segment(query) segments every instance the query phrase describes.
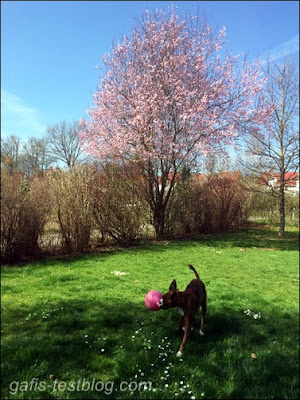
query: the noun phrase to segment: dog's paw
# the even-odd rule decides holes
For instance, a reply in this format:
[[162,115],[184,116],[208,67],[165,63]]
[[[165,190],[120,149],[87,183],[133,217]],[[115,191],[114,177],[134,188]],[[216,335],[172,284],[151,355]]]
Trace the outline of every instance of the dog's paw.
[[177,357],[181,357],[182,356],[182,352],[180,351],[179,350],[176,354]]
[[202,337],[204,334],[204,333],[200,328],[199,333]]

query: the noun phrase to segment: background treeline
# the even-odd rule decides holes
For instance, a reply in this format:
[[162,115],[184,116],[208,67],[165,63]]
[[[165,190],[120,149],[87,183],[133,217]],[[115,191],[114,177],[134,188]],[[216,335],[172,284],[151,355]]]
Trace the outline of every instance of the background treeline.
[[[115,243],[122,245],[133,245],[143,239],[156,237],[152,224],[152,219],[141,178],[135,166],[130,165],[86,163],[82,165],[76,164],[68,169],[52,168],[29,175],[24,172],[13,172],[6,168],[1,169],[1,258],[3,263],[15,263],[44,255],[80,252],[88,251]],[[276,223],[278,219],[277,199],[265,194],[250,192],[246,189],[241,175],[226,173],[210,173],[200,179],[199,175],[187,174],[180,174],[166,213],[166,237],[175,238],[191,235],[219,233],[235,229],[251,219],[269,223]],[[287,222],[296,225],[298,221],[299,210],[298,199],[294,197],[286,197]]]
[[62,121],[51,126],[48,126],[44,134],[41,138],[31,137],[25,142],[19,137],[15,135],[11,135],[6,138],[1,138],[1,169],[9,172],[10,174],[18,172],[22,172],[28,176],[32,176],[38,173],[41,175],[50,168],[58,165],[70,168],[88,160],[81,147],[79,141],[79,135],[81,128],[79,121],[68,122]]
[[[156,238],[155,219],[151,207],[153,194],[138,165],[131,163],[100,163],[87,157],[80,147],[78,136],[81,128],[79,122],[70,123],[63,121],[47,128],[43,138],[29,138],[25,144],[20,138],[13,135],[1,140],[1,262],[6,263],[14,263],[46,255],[89,251],[101,246],[106,246],[115,243],[122,245],[131,245],[147,238]],[[188,166],[184,166],[177,174],[175,186],[164,214],[164,237],[176,238],[201,234],[221,233],[237,228],[248,221],[257,221],[274,225],[278,224],[279,218],[278,198],[262,193],[247,190],[246,180],[253,179],[246,173],[215,172],[237,170],[228,163],[228,159],[212,155],[205,164],[198,167],[205,174],[192,174]],[[299,206],[297,197],[286,196],[285,202],[286,222],[297,226],[299,216]],[[150,184],[159,186],[159,180]]]

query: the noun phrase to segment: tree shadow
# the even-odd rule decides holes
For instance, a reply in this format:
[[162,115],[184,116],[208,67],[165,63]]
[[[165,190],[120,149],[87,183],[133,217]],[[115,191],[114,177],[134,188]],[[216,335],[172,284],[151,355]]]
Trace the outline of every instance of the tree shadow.
[[[103,262],[108,258],[114,255],[121,254],[125,251],[134,251],[141,254],[146,253],[164,253],[171,250],[184,250],[202,245],[206,247],[219,247],[220,249],[233,248],[252,248],[264,250],[274,249],[278,251],[299,251],[299,231],[287,231],[284,238],[279,238],[278,233],[273,230],[265,228],[242,228],[233,232],[218,234],[205,234],[173,239],[159,241],[155,240],[144,240],[138,245],[123,247],[119,245],[97,249],[93,249],[89,252],[75,254],[55,255],[51,256],[47,255],[38,260],[34,260],[35,268],[44,267],[48,265],[62,264],[66,266],[78,261],[91,260],[99,262]],[[29,261],[23,262],[15,266],[20,266],[25,265]]]
[[[209,308],[205,336],[199,336],[199,322],[201,313],[197,314],[195,327],[184,350],[183,363],[179,363],[176,353],[183,337],[177,331],[179,316],[175,310],[151,312],[144,306],[142,297],[140,303],[134,303],[129,300],[115,299],[100,301],[91,298],[84,299],[59,301],[55,300],[17,310],[6,310],[10,315],[10,327],[4,327],[2,351],[3,360],[2,389],[3,398],[12,398],[8,392],[9,384],[18,377],[20,381],[35,377],[50,384],[55,378],[61,381],[76,380],[85,377],[95,377],[99,380],[129,380],[133,377],[136,366],[150,373],[149,366],[154,359],[158,366],[164,365],[159,356],[161,341],[167,338],[170,343],[168,350],[168,359],[174,363],[174,377],[181,374],[183,368],[187,376],[199,371],[204,376],[207,388],[205,392],[207,396],[215,398],[217,390],[212,383],[216,377],[225,384],[233,370],[232,398],[242,398],[249,396],[250,379],[256,378],[256,393],[265,394],[260,390],[264,383],[271,375],[278,388],[287,377],[296,376],[297,368],[293,352],[287,352],[284,342],[291,343],[297,339],[297,317],[285,317],[276,310],[276,318],[282,321],[289,335],[289,340],[283,335],[277,321],[270,319],[255,321],[247,319],[243,312],[239,313],[229,307],[224,313],[215,307]],[[86,392],[80,394],[76,394],[76,398],[108,398],[103,394]],[[36,396],[31,398],[56,398],[50,390]],[[281,346],[272,348],[272,342],[280,336]],[[251,359],[250,354],[252,350],[258,352],[258,360]],[[152,348],[150,352],[146,345],[150,339]],[[283,384],[282,389],[277,388],[281,396],[285,388]],[[158,370],[152,374],[155,380]],[[264,356],[260,356],[259,351],[263,352]],[[229,359],[226,351],[230,352]],[[290,380],[286,379],[287,386]]]
[[276,248],[276,250],[287,251],[299,251],[299,235],[298,231],[292,232],[286,232],[285,238],[279,238],[277,232],[267,229],[254,229],[248,228],[246,229],[241,229],[234,232],[211,235],[200,235],[193,238],[188,238],[174,241],[170,241],[169,246],[176,247],[179,249],[182,247],[192,247],[196,245],[196,243],[202,244],[208,247],[232,248],[236,247],[241,248],[256,248],[260,249],[269,248]]

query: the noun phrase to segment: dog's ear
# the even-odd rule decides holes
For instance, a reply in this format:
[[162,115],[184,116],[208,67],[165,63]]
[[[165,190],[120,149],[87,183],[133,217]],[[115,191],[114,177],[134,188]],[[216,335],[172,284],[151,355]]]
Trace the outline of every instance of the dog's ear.
[[169,291],[173,291],[176,290],[177,286],[176,280],[174,279],[171,284],[169,288]]

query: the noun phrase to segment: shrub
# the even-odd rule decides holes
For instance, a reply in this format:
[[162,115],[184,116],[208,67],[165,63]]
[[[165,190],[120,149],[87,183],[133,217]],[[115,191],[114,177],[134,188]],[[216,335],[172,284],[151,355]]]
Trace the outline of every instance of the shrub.
[[35,177],[29,180],[22,173],[10,175],[4,170],[1,175],[1,201],[2,205],[1,218],[1,258],[3,263],[15,263],[20,261],[25,257],[34,257],[40,253],[39,243],[39,239],[43,233],[44,226],[47,220],[50,210],[49,192],[48,187],[43,178]]
[[48,174],[48,178],[52,193],[53,203],[57,216],[62,237],[63,248],[69,253],[75,251],[77,252],[84,251],[89,247],[93,220],[92,203],[92,198],[93,174],[90,168],[83,166],[78,166],[65,170],[54,170]]
[[178,184],[175,188],[172,196],[169,203],[169,206],[166,213],[166,231],[169,236],[182,236],[196,233],[195,224],[195,217],[197,213],[191,211],[192,198],[196,190],[196,186],[192,185],[191,181],[190,179],[182,183]]
[[247,206],[247,192],[236,178],[229,176],[212,175],[205,181],[194,181],[190,179],[186,182],[177,186],[169,213],[169,220],[168,224],[170,233],[176,236],[180,235],[204,233],[219,233],[228,231],[241,225],[246,220],[248,215]]
[[212,176],[203,186],[202,192],[204,196],[203,202],[205,206],[203,214],[202,231],[211,233],[228,231],[239,226],[246,221],[248,215],[246,205],[247,195],[246,191],[237,179],[229,176]]
[[[255,192],[251,192],[249,198],[249,208],[250,216],[251,220],[274,225],[279,225],[280,218],[279,205],[279,198],[274,196],[269,193]],[[298,196],[292,196],[286,192],[285,199],[285,210],[286,224],[293,226],[298,226],[299,220],[299,200]]]
[[97,229],[101,232],[102,240],[108,237],[121,244],[126,245],[132,244],[142,232],[144,228],[145,222],[146,205],[142,198],[140,181],[134,168],[129,165],[107,164],[101,167],[97,174],[97,182],[93,188],[94,210],[94,217]]

